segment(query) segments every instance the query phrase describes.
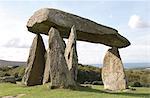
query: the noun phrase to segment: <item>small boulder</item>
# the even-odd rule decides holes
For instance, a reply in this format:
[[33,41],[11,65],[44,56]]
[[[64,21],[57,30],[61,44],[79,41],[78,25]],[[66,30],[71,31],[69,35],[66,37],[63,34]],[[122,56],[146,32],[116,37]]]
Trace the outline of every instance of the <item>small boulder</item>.
[[94,81],[93,80],[92,85],[103,85],[103,82],[101,81]]
[[5,83],[6,82],[12,83],[16,83],[15,77],[13,76],[6,76],[4,77],[0,77],[0,83],[4,83],[3,82]]

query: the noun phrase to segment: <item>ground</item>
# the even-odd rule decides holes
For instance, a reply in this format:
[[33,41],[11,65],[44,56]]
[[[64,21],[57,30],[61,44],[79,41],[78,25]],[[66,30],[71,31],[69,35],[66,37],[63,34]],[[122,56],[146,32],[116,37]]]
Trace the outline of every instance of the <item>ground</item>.
[[108,93],[104,92],[103,86],[95,85],[91,85],[91,87],[89,88],[84,88],[86,87],[79,88],[75,90],[63,89],[58,89],[52,90],[48,88],[48,85],[50,84],[36,86],[28,87],[23,86],[19,84],[1,83],[0,84],[0,98],[2,98],[2,96],[13,96],[22,95],[22,97],[20,98],[150,98],[150,88],[138,87],[140,88],[134,88],[137,90],[133,91],[124,92],[114,93]]

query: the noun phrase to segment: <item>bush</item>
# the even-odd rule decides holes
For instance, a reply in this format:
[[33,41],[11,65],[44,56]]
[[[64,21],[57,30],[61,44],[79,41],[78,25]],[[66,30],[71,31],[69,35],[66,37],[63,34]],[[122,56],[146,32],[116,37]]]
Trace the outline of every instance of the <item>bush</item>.
[[13,76],[17,79],[15,80],[19,80],[19,82],[22,78],[24,74],[25,70],[25,66],[18,66],[20,67],[17,66],[13,67],[9,68],[11,67],[1,67],[0,70],[0,77],[9,76]]
[[11,74],[10,75],[15,77],[15,78],[19,77],[23,77],[25,71],[25,67],[24,66],[21,66],[17,67],[13,69],[8,71],[7,73]]
[[134,82],[133,85],[130,86],[134,87],[142,87],[142,86],[140,82]]
[[5,73],[4,76],[12,76],[8,73]]
[[101,72],[100,68],[92,66],[87,65],[83,65],[79,64],[78,69],[78,77],[77,75],[78,79],[77,77],[77,82],[82,83],[87,82],[87,83],[91,82],[92,83],[94,81],[101,81]]
[[0,72],[0,77],[1,77],[5,76],[5,72],[1,71]]
[[150,71],[149,70],[137,69],[131,69],[133,70],[129,69],[131,70],[126,70],[126,72],[125,72],[127,77],[129,86],[135,86],[139,87],[140,86],[149,87],[150,83]]
[[0,67],[0,71],[4,71],[2,72],[6,71],[5,72],[11,69],[12,69],[12,68],[5,66],[4,67]]

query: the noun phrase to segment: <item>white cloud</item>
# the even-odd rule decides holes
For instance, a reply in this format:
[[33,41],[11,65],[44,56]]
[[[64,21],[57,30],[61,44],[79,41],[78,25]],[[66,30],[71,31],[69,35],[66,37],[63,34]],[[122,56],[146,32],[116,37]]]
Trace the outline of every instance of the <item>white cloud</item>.
[[124,49],[122,49],[120,50],[120,54],[122,58],[123,62],[133,62],[131,63],[136,62],[150,62],[150,45],[132,45]]
[[132,15],[129,20],[128,25],[129,27],[133,29],[138,28],[145,28],[150,27],[149,23],[142,20],[140,16],[136,15]]
[[28,51],[33,39],[33,37],[34,35],[28,32],[26,26],[26,21],[20,18],[20,15],[18,15],[15,13],[7,12],[9,11],[5,10],[1,5],[0,7],[0,23],[1,21],[0,28],[0,59],[10,60],[21,61],[26,61],[28,55]]
[[29,53],[29,48],[12,48],[0,47],[0,52],[1,56],[0,54],[0,59],[14,61],[27,61],[27,60]]
[[0,37],[0,43],[1,41],[0,45],[1,47],[4,46],[8,46],[10,43],[10,46],[18,44],[22,44],[20,45],[24,46],[24,44],[31,42],[31,38],[33,37],[33,34],[28,33],[27,30],[26,25],[26,21],[20,19],[20,17],[18,17],[15,15],[8,12],[2,8],[0,6],[0,23],[1,21],[0,28],[1,28],[0,31],[1,36]]
[[5,44],[2,46],[9,48],[29,48],[30,46],[30,44],[28,43],[24,43],[26,42],[18,38],[14,38],[10,40]]
[[145,31],[146,34],[141,36],[135,37],[131,40],[131,44],[130,46],[123,49],[120,49],[120,53],[123,60],[123,62],[150,62],[150,33],[148,30],[147,32]]

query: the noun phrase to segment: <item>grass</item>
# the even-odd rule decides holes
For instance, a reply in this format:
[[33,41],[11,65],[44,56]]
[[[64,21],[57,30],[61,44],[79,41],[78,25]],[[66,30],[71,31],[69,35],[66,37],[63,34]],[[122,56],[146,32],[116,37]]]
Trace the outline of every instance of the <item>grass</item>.
[[26,94],[20,98],[150,98],[150,88],[142,88],[144,87],[134,88],[137,90],[133,91],[124,92],[114,93],[108,93],[104,92],[103,86],[96,86],[92,85],[91,88],[79,88],[75,90],[63,89],[56,89],[52,90],[48,88],[48,84],[44,85],[35,86],[29,87],[22,86],[18,84],[2,83],[0,83],[0,98],[3,96],[15,96],[19,94]]

